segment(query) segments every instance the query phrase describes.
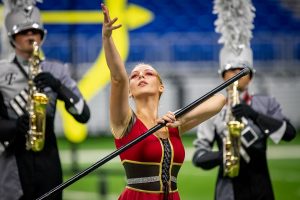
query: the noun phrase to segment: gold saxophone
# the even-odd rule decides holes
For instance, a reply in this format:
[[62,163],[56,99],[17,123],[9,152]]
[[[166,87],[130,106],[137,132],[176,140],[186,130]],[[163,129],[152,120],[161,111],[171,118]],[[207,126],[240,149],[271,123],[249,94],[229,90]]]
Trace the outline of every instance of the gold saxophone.
[[240,164],[240,153],[239,153],[241,142],[240,137],[241,139],[241,132],[244,128],[244,124],[239,120],[234,117],[231,111],[231,108],[236,105],[240,103],[239,98],[239,93],[237,88],[238,84],[238,81],[235,81],[232,85],[227,88],[228,97],[227,95],[228,101],[227,114],[226,118],[228,134],[227,135],[223,140],[223,160],[224,176],[233,177],[238,176],[239,172]]
[[35,152],[41,151],[43,149],[45,140],[46,114],[46,107],[48,103],[48,98],[45,94],[38,91],[33,80],[41,71],[40,63],[41,61],[39,47],[36,41],[33,44],[33,52],[31,57],[29,60],[29,79],[28,77],[29,92],[27,106],[27,110],[29,114],[29,128],[28,133],[26,137],[26,149],[31,150]]

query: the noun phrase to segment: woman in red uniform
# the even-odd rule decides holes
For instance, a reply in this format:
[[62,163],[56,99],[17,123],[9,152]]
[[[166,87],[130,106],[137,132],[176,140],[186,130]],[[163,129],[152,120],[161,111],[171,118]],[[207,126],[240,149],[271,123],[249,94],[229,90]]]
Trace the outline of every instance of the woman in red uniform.
[[[169,199],[176,200],[180,199],[177,188],[177,175],[184,160],[185,153],[183,145],[181,141],[181,134],[187,131],[219,112],[225,103],[225,97],[222,95],[215,95],[188,113],[177,119],[173,113],[169,112],[161,118],[158,117],[158,107],[160,97],[164,90],[164,86],[158,73],[151,65],[140,63],[132,71],[129,77],[129,82],[125,67],[115,46],[112,37],[112,31],[121,27],[121,25],[114,25],[118,18],[111,20],[106,6],[101,4],[104,17],[102,32],[103,45],[107,64],[111,73],[110,116],[110,123],[116,146],[118,148],[128,143],[144,133],[150,128],[160,123],[167,122],[166,127],[149,136],[142,141],[127,150],[120,155],[121,160],[126,172],[127,182],[127,186],[120,196],[119,200],[165,200]],[[135,104],[135,112],[130,107],[128,97],[132,98]]]

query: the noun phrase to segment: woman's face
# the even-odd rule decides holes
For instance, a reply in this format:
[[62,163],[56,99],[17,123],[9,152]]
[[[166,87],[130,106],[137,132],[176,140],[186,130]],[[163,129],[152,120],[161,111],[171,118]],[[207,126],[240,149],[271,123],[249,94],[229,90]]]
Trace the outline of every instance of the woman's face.
[[[250,74],[246,74],[248,75],[241,77],[238,81],[238,88],[240,91],[244,91],[248,86],[251,80],[251,78]],[[239,73],[242,69],[238,68],[236,69],[232,69],[225,71],[223,78],[225,82],[226,81],[234,76]]]
[[164,87],[161,81],[160,77],[158,73],[154,68],[149,65],[145,64],[139,64],[134,68],[129,76],[129,82],[130,96],[134,97],[135,98],[142,95],[157,95],[159,98],[163,91]]

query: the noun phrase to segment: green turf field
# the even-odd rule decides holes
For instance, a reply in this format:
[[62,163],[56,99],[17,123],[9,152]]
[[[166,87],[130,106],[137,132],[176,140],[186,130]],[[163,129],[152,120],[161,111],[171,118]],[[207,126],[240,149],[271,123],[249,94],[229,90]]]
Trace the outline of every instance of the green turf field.
[[[290,143],[283,143],[279,145],[270,144],[269,166],[276,198],[278,200],[296,200],[300,199],[300,140],[298,136],[295,140]],[[125,181],[123,169],[117,157],[68,187],[64,191],[64,200],[81,200],[85,199],[94,200],[112,200],[117,198],[125,185]],[[214,186],[216,178],[217,168],[213,170],[207,171],[194,167],[190,160],[193,151],[192,142],[195,135],[183,136],[183,141],[187,149],[186,156],[186,160],[180,171],[178,179],[178,186],[182,200],[213,200],[213,196]],[[85,142],[75,146],[77,158],[77,165],[72,165],[71,152],[71,145],[63,139],[59,139],[59,144],[65,177],[65,181],[76,174],[74,169],[78,168],[80,172],[90,166],[110,153],[114,151],[114,145],[112,137],[100,137],[98,138],[88,138]]]

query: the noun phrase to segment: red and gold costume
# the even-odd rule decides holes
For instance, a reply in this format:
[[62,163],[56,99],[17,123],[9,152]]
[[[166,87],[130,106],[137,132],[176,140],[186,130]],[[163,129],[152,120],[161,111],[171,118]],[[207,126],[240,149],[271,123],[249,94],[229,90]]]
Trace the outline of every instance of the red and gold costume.
[[[168,195],[167,199],[174,200],[178,200],[180,199],[177,187],[177,175],[184,160],[185,154],[184,148],[177,128],[168,128],[169,135],[169,139],[162,139],[153,134],[147,137],[124,152],[120,156],[123,165],[125,169],[127,180],[127,186],[120,196],[118,200],[160,200],[164,199],[164,195]],[[117,148],[125,145],[136,138],[145,133],[148,129],[143,123],[142,121],[136,118],[129,133],[120,139],[115,139],[115,143]],[[165,187],[166,183],[168,187]]]

